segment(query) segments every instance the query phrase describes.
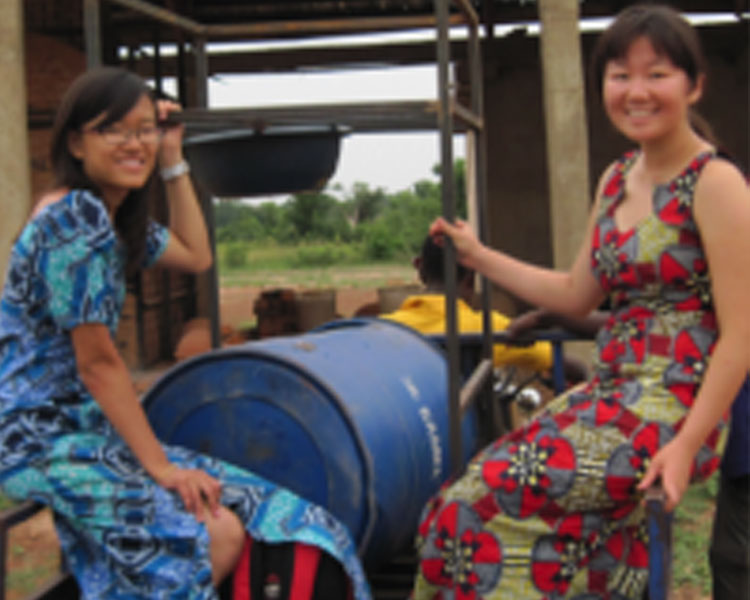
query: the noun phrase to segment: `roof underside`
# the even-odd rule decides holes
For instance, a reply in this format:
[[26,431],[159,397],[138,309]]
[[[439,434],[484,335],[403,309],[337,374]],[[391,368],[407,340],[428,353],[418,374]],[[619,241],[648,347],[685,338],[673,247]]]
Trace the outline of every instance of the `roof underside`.
[[[254,24],[260,26],[253,35],[222,33],[220,39],[246,40],[252,38],[287,37],[307,37],[313,35],[328,35],[345,32],[349,29],[344,23],[359,20],[362,25],[357,29],[376,31],[388,28],[406,28],[409,23],[431,18],[434,14],[434,0],[136,0],[142,4],[165,10],[176,16],[203,25],[225,25]],[[128,0],[99,0],[102,21],[108,35],[116,35],[118,44],[133,45],[154,41],[154,30],[158,27],[162,41],[176,40],[183,32],[180,28],[158,23],[154,18],[128,7]],[[83,46],[82,24],[84,0],[25,0],[24,5],[27,26],[29,30],[62,38],[79,47]],[[534,0],[469,0],[484,24],[506,24],[536,20],[538,8]],[[749,11],[750,0],[681,0],[675,3],[683,12],[730,12]],[[624,0],[581,0],[581,17],[611,16],[633,1]],[[316,28],[304,27],[314,21]],[[456,2],[450,8],[456,13]],[[384,25],[390,19],[394,26]],[[209,41],[220,37],[211,35]]]

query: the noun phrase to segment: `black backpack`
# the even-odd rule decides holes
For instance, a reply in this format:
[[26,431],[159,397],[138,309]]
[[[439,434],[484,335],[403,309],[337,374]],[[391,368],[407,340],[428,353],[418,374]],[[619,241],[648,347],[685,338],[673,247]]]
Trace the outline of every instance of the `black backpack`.
[[341,564],[327,553],[314,546],[300,543],[288,542],[273,544],[253,540],[248,536],[240,559],[231,577],[227,578],[219,592],[222,600],[351,600],[353,596],[350,582]]

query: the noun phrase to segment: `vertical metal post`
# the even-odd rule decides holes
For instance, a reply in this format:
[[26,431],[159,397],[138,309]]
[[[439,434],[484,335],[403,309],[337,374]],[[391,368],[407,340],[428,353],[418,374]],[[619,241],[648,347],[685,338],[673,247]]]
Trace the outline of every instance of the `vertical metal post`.
[[193,46],[195,62],[195,100],[198,108],[208,108],[208,58],[206,44],[206,39],[203,37],[196,37],[193,41]]
[[102,62],[101,20],[101,11],[100,0],[84,0],[84,26],[85,46],[87,67],[90,68],[101,66]]
[[184,35],[179,31],[177,45],[177,55],[176,59],[177,63],[176,67],[177,87],[177,91],[179,102],[185,107],[187,100],[186,69],[186,59]]
[[[438,37],[437,41],[439,112],[442,204],[443,217],[452,223],[455,219],[455,204],[452,144],[453,130],[453,121],[451,103],[449,17],[448,0],[435,0],[435,6]],[[459,352],[456,307],[457,292],[455,248],[450,240],[446,238],[444,268],[446,315],[446,341],[448,360],[448,389],[451,471],[456,476],[461,470],[463,460],[459,400],[460,387]]]
[[[202,193],[203,210],[214,260],[207,276],[211,280],[209,301],[212,347],[219,348],[221,344],[220,328],[219,283],[217,265],[217,254],[215,234],[215,220],[213,206],[213,199],[210,195]],[[198,36],[194,38],[195,74],[195,97],[197,108],[208,108],[208,58],[205,38]]]
[[[487,218],[486,177],[487,169],[486,136],[486,123],[484,119],[484,99],[481,45],[478,26],[471,25],[468,42],[471,104],[472,112],[482,120],[482,127],[473,130],[474,151],[475,161],[477,233],[482,243],[487,243],[489,238]],[[492,345],[491,290],[488,278],[482,274],[480,278],[481,292],[481,302],[483,313],[483,331],[482,358],[493,360]],[[485,406],[489,409],[490,423],[486,424],[486,436],[493,439],[500,431],[501,415],[498,407],[492,400],[492,384],[490,379],[485,391]]]

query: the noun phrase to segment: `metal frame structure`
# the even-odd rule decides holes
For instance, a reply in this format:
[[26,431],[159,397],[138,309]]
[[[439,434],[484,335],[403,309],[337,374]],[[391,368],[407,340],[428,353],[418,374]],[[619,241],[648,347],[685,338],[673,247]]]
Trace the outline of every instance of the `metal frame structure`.
[[[195,82],[192,106],[182,112],[180,118],[189,129],[206,130],[286,124],[336,123],[346,126],[353,132],[408,130],[438,130],[440,134],[442,201],[443,216],[449,220],[455,219],[455,198],[452,147],[452,136],[458,131],[470,132],[474,147],[478,236],[484,242],[489,238],[486,211],[486,173],[487,166],[482,77],[482,53],[479,33],[480,19],[470,0],[434,0],[435,17],[391,17],[361,20],[343,19],[338,23],[342,32],[365,31],[433,26],[437,28],[436,54],[439,98],[435,101],[257,109],[212,110],[207,108],[208,40],[224,36],[264,37],[300,33],[299,28],[292,31],[283,23],[204,25],[142,0],[83,0],[85,45],[88,66],[102,64],[101,2],[114,3],[141,13],[192,37]],[[491,400],[492,340],[501,341],[491,330],[489,282],[481,277],[481,296],[483,312],[483,332],[481,336],[481,357],[475,369],[462,386],[459,368],[461,361],[456,309],[457,289],[454,248],[448,240],[446,244],[445,278],[446,284],[446,331],[445,342],[449,367],[448,374],[451,462],[452,473],[457,476],[462,468],[460,421],[465,410],[484,394],[491,416],[489,428],[498,433],[503,424],[498,408]],[[669,523],[661,509],[661,497],[649,497],[649,517],[657,543],[651,555],[660,559],[652,574],[651,588],[652,600],[664,599],[669,583]],[[469,69],[470,107],[463,106],[456,100],[451,79],[451,52],[450,27],[465,23],[469,31],[467,49]],[[38,512],[43,506],[29,501],[0,514],[0,559],[5,555],[8,528]],[[58,598],[64,585],[70,586],[70,578],[63,573],[41,592],[36,592],[35,598]],[[218,346],[218,283],[214,267],[211,306],[213,343]],[[182,44],[178,44],[178,77],[181,95],[184,100],[185,51]],[[310,22],[308,33],[330,33],[338,24],[330,20],[324,23]],[[155,43],[153,74],[158,86],[161,78],[159,39]],[[205,207],[213,244],[213,212],[209,201]],[[0,600],[4,598],[5,568],[0,565]],[[561,368],[560,339],[555,343],[556,369]],[[450,14],[451,1],[459,8],[459,14]],[[563,375],[556,370],[555,381],[560,382]],[[407,577],[411,576],[411,564],[406,564]]]
[[[188,128],[208,130],[286,124],[335,123],[349,127],[353,132],[407,130],[438,130],[440,135],[442,204],[443,216],[452,221],[455,217],[455,185],[453,169],[452,138],[457,131],[472,131],[474,144],[476,187],[476,204],[480,239],[486,240],[485,180],[486,166],[484,127],[481,52],[479,31],[480,19],[469,0],[454,0],[462,14],[458,18],[449,12],[450,0],[434,0],[435,18],[428,21],[437,25],[437,57],[439,98],[435,101],[339,105],[328,107],[295,107],[249,110],[242,109],[212,110],[207,107],[208,58],[206,46],[209,35],[231,29],[233,34],[250,30],[245,26],[205,26],[140,0],[106,0],[137,10],[163,23],[178,27],[193,35],[195,85],[194,106],[181,112],[179,118]],[[483,389],[488,399],[491,395],[492,353],[492,336],[490,314],[490,290],[487,280],[482,276],[482,297],[484,312],[484,328],[481,359],[474,372],[461,388],[459,335],[457,329],[456,309],[457,289],[454,248],[448,240],[446,244],[445,278],[446,284],[446,347],[449,367],[448,372],[451,466],[454,476],[462,469],[460,417]],[[450,26],[463,21],[469,28],[468,57],[470,68],[470,107],[463,106],[456,100],[450,72],[451,64]],[[84,23],[87,63],[89,67],[102,65],[101,0],[84,0]],[[8,528],[36,514],[43,506],[33,501],[29,501],[0,514],[0,559],[5,555]],[[57,597],[64,589],[68,595],[75,593],[70,577],[63,572],[36,594],[36,598]],[[211,317],[213,344],[219,346],[218,280],[213,266],[212,277]],[[204,206],[214,252],[215,246],[212,202],[206,201]],[[155,45],[154,79],[160,88],[159,41]],[[0,567],[0,600],[4,598],[5,569]],[[414,26],[413,19],[396,20],[401,26]]]
[[[481,20],[470,0],[452,0],[460,12],[450,14],[451,0],[434,0],[435,18],[419,18],[419,23],[435,24],[437,29],[436,58],[438,73],[438,99],[434,102],[411,102],[364,104],[312,108],[303,106],[280,109],[248,109],[214,110],[207,108],[208,55],[206,47],[209,39],[224,36],[257,35],[260,27],[267,36],[270,31],[285,32],[281,23],[274,28],[267,24],[204,25],[142,0],[84,0],[84,18],[87,62],[89,66],[101,64],[100,3],[105,1],[127,7],[168,25],[179,28],[192,37],[196,83],[195,106],[184,110],[179,117],[189,128],[219,129],[240,126],[262,126],[296,123],[335,123],[351,128],[351,132],[436,129],[440,132],[442,215],[451,222],[455,217],[455,185],[453,169],[452,138],[456,131],[470,131],[474,144],[478,233],[482,242],[487,239],[485,196],[486,190],[486,149],[484,126],[480,28]],[[462,469],[460,420],[463,411],[483,390],[489,399],[492,368],[490,301],[490,287],[483,276],[481,286],[485,336],[481,360],[474,372],[461,388],[459,336],[457,332],[455,250],[449,241],[446,245],[445,277],[446,287],[446,348],[449,366],[448,375],[451,463],[454,476]],[[457,101],[451,78],[451,50],[450,27],[463,22],[468,28],[468,50],[470,107],[463,106]],[[218,282],[214,266],[211,305],[212,336],[214,347],[219,346]],[[387,18],[379,25],[391,28],[416,26],[415,17]],[[372,18],[358,25],[350,20],[346,30],[373,30]],[[206,212],[209,228],[213,231],[212,205],[207,201]],[[493,411],[492,424],[500,423],[490,401],[485,404]],[[155,46],[155,58],[159,59],[158,42]]]

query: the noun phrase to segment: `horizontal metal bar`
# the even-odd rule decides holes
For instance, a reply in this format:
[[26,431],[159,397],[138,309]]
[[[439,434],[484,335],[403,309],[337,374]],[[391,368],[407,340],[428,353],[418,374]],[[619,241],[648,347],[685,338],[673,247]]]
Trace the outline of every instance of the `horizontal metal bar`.
[[459,411],[462,416],[469,407],[478,394],[482,386],[491,375],[493,370],[492,360],[488,359],[483,359],[478,365],[461,389],[459,399]]
[[[583,340],[593,340],[592,336],[581,335],[557,328],[552,329],[535,330],[516,336],[510,336],[507,332],[503,331],[493,332],[491,339],[494,344],[504,344],[518,346],[531,345],[537,341],[560,342]],[[481,347],[485,335],[481,333],[460,333],[459,340],[462,347]],[[446,336],[443,334],[432,334],[425,336],[430,340],[440,345],[444,345]]]
[[468,20],[470,25],[477,28],[480,22],[479,15],[469,1],[470,0],[454,0],[458,7],[462,12]]
[[[210,39],[239,37],[260,39],[264,38],[327,34],[338,34],[410,29],[434,28],[436,24],[435,16],[430,15],[418,15],[414,16],[380,17],[370,17],[282,21],[208,25],[204,26],[204,32]],[[451,25],[459,25],[462,21],[459,15],[453,15],[450,21]]]
[[476,131],[482,130],[484,127],[484,122],[483,118],[475,113],[470,109],[456,101],[452,101],[452,109],[454,116],[468,126]]
[[159,7],[151,3],[140,0],[107,0],[148,16],[163,23],[174,26],[197,35],[205,35],[206,26],[192,19],[177,14],[172,11]]
[[[360,133],[400,130],[405,131],[415,130],[432,131],[437,130],[438,102],[430,100],[387,103],[365,103],[252,108],[210,109],[187,109],[170,115],[170,121],[186,123],[188,134],[235,129],[254,129],[260,131],[271,126],[305,125],[325,124]],[[460,124],[455,130],[461,131]]]

